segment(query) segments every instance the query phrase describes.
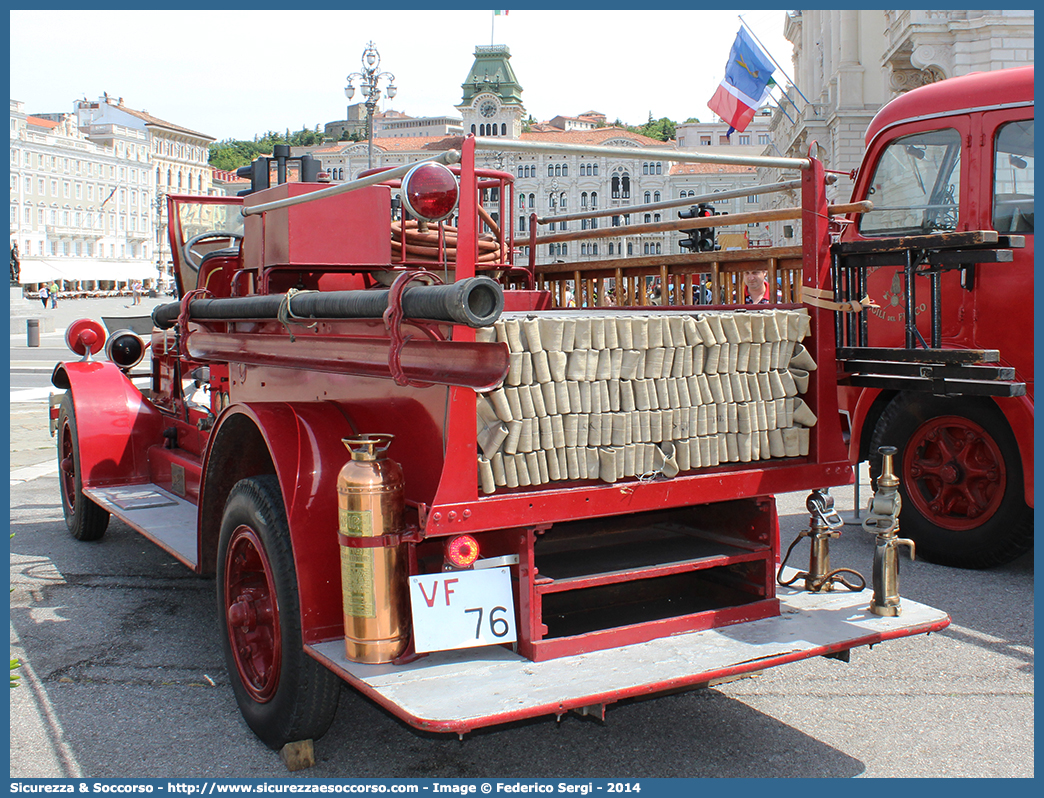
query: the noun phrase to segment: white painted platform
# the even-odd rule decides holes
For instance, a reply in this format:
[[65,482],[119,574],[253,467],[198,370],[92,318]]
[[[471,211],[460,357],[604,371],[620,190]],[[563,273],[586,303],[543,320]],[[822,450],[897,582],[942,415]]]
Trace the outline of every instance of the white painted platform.
[[890,639],[938,630],[949,624],[947,613],[903,598],[900,618],[881,618],[868,612],[871,590],[813,595],[789,588],[780,588],[781,616],[534,664],[502,646],[435,653],[406,665],[363,665],[347,661],[342,639],[307,647],[311,653],[363,692],[417,728],[453,733],[544,714],[560,714],[570,709],[613,702],[626,697],[658,693],[687,686],[697,686],[719,678],[762,670],[776,665]]
[[198,561],[197,531],[197,508],[195,504],[154,484],[142,484],[83,489],[84,493],[102,507],[128,524],[189,566],[194,568]]

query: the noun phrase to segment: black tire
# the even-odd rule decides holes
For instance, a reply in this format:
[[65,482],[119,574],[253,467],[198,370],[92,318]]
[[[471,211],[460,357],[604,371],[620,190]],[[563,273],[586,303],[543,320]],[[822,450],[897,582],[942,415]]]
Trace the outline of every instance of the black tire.
[[110,513],[82,494],[80,446],[71,394],[67,392],[60,403],[57,432],[57,455],[59,466],[59,482],[64,516],[68,529],[74,538],[81,541],[96,541],[102,538],[108,526]]
[[322,737],[334,719],[340,691],[340,679],[308,655],[303,648],[297,578],[286,515],[277,478],[267,475],[241,480],[231,490],[224,509],[218,548],[217,589],[219,625],[226,664],[236,699],[248,727],[274,751],[291,742]]
[[875,484],[881,468],[880,445],[897,447],[895,468],[902,498],[900,534],[915,541],[917,554],[932,562],[954,567],[981,569],[1006,564],[1023,554],[1032,547],[1033,510],[1025,504],[1021,460],[1014,434],[995,405],[987,400],[900,394],[885,409],[872,434],[869,461]]

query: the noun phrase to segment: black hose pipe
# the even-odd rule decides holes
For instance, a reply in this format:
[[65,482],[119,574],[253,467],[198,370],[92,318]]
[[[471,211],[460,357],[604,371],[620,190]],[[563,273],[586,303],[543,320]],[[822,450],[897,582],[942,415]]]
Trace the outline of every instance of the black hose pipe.
[[[477,276],[446,285],[415,285],[407,287],[401,296],[404,318],[450,322],[478,328],[491,325],[499,318],[504,306],[503,287],[487,276]],[[389,290],[356,290],[352,291],[306,292],[295,295],[290,302],[292,317],[314,319],[348,319],[381,318],[387,308]],[[254,319],[277,319],[285,294],[192,300],[189,305],[190,319],[198,321],[224,321]],[[160,329],[169,329],[175,325],[180,312],[180,302],[157,306],[152,313],[153,324]]]

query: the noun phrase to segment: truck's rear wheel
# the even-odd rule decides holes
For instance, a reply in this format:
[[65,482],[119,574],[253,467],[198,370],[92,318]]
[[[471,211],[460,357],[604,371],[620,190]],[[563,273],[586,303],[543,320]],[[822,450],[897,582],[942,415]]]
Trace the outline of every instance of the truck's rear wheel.
[[59,480],[64,516],[69,530],[73,537],[82,541],[94,541],[100,539],[106,531],[110,516],[108,512],[83,495],[82,488],[80,449],[72,396],[67,392],[60,403],[57,433],[57,456],[59,464]]
[[876,478],[880,470],[879,445],[898,447],[896,467],[903,502],[900,523],[902,536],[915,539],[918,554],[933,562],[956,567],[987,568],[1006,563],[1026,552],[1032,544],[1032,511],[1024,501],[1021,462],[1015,438],[1000,412],[986,401],[900,394],[884,411],[871,438],[871,470]]
[[341,680],[306,654],[303,649],[297,581],[287,521],[278,481],[272,475],[241,480],[231,490],[224,510],[219,541],[217,587],[220,626],[226,663],[235,695],[246,723],[267,746],[277,750],[288,742],[321,737],[329,727],[336,711]]

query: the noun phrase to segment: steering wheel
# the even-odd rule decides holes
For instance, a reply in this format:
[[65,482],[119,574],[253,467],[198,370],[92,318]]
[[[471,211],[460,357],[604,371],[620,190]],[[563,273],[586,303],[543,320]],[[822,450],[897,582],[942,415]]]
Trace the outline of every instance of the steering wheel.
[[183,247],[183,258],[187,266],[194,272],[198,272],[201,266],[202,256],[194,251],[195,246],[206,241],[225,239],[229,239],[229,246],[236,240],[242,241],[243,235],[238,233],[221,231],[211,231],[193,237],[186,242]]

